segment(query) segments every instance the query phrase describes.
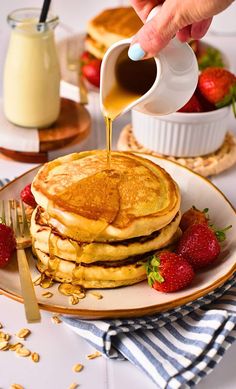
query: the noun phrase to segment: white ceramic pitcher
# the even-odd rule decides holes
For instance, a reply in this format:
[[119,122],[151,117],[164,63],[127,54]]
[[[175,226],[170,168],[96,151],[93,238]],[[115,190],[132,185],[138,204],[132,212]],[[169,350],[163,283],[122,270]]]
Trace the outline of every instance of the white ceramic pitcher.
[[[125,113],[133,108],[146,114],[155,115],[166,115],[175,112],[183,106],[191,97],[197,85],[198,77],[198,64],[194,53],[188,44],[180,42],[174,37],[165,48],[154,58],[156,66],[156,77],[154,83],[148,91],[135,101],[125,107],[121,114]],[[103,59],[101,69],[100,96],[100,103],[102,111],[103,109],[103,102],[116,82],[116,75],[115,70],[117,61],[120,55],[124,50],[128,51],[132,38],[117,41],[108,49]],[[149,15],[148,20],[157,12],[159,7],[155,7]]]

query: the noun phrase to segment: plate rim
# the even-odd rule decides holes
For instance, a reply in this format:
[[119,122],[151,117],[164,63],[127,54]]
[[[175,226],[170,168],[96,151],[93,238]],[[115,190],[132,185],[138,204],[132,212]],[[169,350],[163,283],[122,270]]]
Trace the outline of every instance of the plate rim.
[[[178,298],[173,301],[140,308],[117,309],[111,310],[80,309],[61,306],[59,305],[50,305],[45,303],[39,302],[39,307],[46,311],[60,313],[66,315],[71,315],[79,317],[77,318],[90,319],[104,319],[127,318],[141,317],[147,315],[153,315],[157,313],[166,311],[181,306],[198,299],[206,295],[222,285],[236,272],[236,261],[229,270],[228,272],[211,284],[187,296]],[[169,160],[163,157],[154,156],[140,152],[132,152],[128,151],[127,153],[136,154],[159,160],[172,164],[177,165],[179,168],[184,169],[203,180],[204,182],[212,187],[221,195],[224,201],[228,203],[234,214],[236,215],[236,210],[230,201],[220,189],[208,179],[175,161]],[[0,293],[18,302],[23,303],[23,298],[19,295],[13,292],[8,291],[0,286]],[[19,180],[26,175],[38,169],[43,165],[39,165],[32,168],[22,174],[9,182],[4,187],[0,189],[0,193],[15,182]]]

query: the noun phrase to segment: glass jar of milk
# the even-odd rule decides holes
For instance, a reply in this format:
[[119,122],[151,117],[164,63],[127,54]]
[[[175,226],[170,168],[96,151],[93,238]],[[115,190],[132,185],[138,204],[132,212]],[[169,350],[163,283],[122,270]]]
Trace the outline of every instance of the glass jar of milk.
[[54,37],[54,29],[57,25],[60,19],[49,14],[46,23],[39,23],[40,9],[27,8],[14,11],[8,16],[8,22],[11,28],[11,33],[9,45],[5,63],[3,88],[4,92],[4,111],[7,118],[10,122],[20,126],[41,128],[49,126],[55,122],[59,115],[60,107],[60,96],[59,92],[60,82],[60,71]]

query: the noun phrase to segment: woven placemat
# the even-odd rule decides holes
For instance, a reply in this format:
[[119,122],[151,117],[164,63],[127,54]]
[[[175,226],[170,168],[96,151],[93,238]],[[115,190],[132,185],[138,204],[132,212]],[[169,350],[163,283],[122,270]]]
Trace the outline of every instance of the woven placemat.
[[135,137],[133,133],[131,124],[127,124],[122,130],[118,140],[117,146],[118,150],[123,151],[136,151],[146,153],[155,156],[164,157],[168,159],[176,162],[182,165],[187,167],[203,176],[209,176],[218,174],[233,166],[236,162],[236,137],[232,133],[228,132],[222,145],[218,150],[213,153],[203,156],[182,158],[178,157],[166,156],[163,155],[148,149],[139,144]]

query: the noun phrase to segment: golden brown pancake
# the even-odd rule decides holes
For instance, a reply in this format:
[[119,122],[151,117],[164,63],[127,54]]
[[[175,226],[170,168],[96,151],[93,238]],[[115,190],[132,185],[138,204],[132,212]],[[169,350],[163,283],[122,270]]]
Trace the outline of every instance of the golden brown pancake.
[[[103,11],[98,15],[89,21],[87,27],[87,31],[92,41],[89,41],[90,48],[94,46],[94,47],[98,48],[98,46],[108,48],[114,43],[121,39],[127,38],[132,36],[141,28],[143,24],[132,7],[119,7],[117,8],[107,9]],[[93,48],[91,52],[93,55]]]
[[86,152],[75,153],[55,160],[44,165],[37,174],[32,184],[32,191],[38,204],[47,211],[50,217],[50,224],[62,234],[69,238],[85,242],[95,242],[113,241],[148,235],[168,225],[174,218],[180,207],[180,193],[177,185],[167,172],[159,166],[146,159],[130,153],[112,152],[111,165],[111,171],[107,167],[107,155],[105,151],[90,151]]
[[32,217],[31,228],[31,233],[34,243],[34,247],[47,254],[52,250],[54,255],[66,260],[79,263],[93,263],[99,261],[104,263],[115,261],[119,262],[127,258],[151,252],[162,248],[172,243],[180,222],[180,213],[178,213],[171,223],[160,230],[156,231],[149,236],[133,238],[121,241],[109,242],[94,242],[90,243],[77,241],[69,239],[67,236],[60,235],[59,231],[53,230],[50,226],[50,219],[45,211],[41,208],[37,206]]
[[44,253],[37,249],[34,250],[38,258],[37,265],[38,270],[57,281],[61,282],[77,284],[89,289],[92,288],[111,288],[130,285],[142,281],[146,278],[146,273],[144,263],[127,265],[115,268],[113,267],[102,267],[93,265],[89,267],[85,267],[82,265],[76,265],[75,263],[59,259],[58,260],[58,265],[55,271],[50,270],[49,262],[50,258],[49,255]]

